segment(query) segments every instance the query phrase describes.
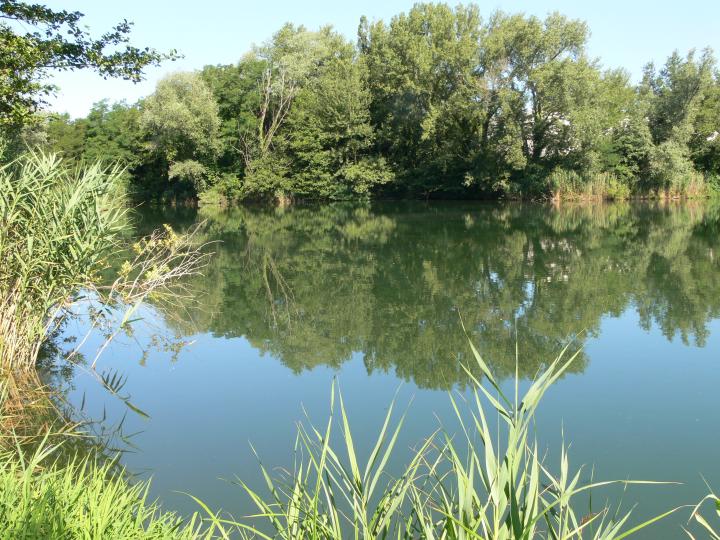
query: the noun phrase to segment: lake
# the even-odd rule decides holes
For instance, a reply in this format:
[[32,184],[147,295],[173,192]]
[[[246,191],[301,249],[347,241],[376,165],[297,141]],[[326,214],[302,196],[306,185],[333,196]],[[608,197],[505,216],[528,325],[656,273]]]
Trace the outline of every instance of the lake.
[[[440,425],[452,432],[454,424],[448,391],[465,394],[469,379],[461,364],[470,361],[470,350],[459,320],[496,374],[510,385],[517,365],[524,382],[531,378],[565,346],[582,351],[568,373],[546,394],[535,425],[541,445],[549,449],[548,463],[554,466],[562,438],[570,445],[571,466],[587,465],[583,478],[683,481],[683,485],[633,486],[624,495],[624,507],[636,504],[635,521],[680,504],[693,504],[708,491],[701,476],[720,490],[720,206],[714,203],[667,203],[552,206],[541,205],[464,203],[377,203],[365,206],[335,205],[264,208],[146,210],[137,214],[139,233],[167,222],[180,231],[205,220],[202,237],[214,254],[204,274],[187,281],[194,295],[172,304],[155,303],[142,312],[147,322],[132,336],[117,340],[100,360],[100,370],[117,370],[128,378],[122,393],[150,416],[146,420],[107,392],[81,368],[74,369],[61,385],[70,402],[96,418],[106,412],[108,426],[121,422],[133,446],[121,459],[134,474],[153,477],[152,495],[160,497],[166,507],[188,513],[198,508],[181,490],[238,516],[251,511],[247,498],[232,481],[237,475],[259,488],[261,480],[250,442],[268,467],[291,466],[297,422],[307,415],[319,425],[328,417],[331,381],[337,377],[362,454],[370,450],[392,398],[409,411],[393,466],[399,468],[413,447]],[[683,511],[640,538],[679,538],[690,511]],[[617,491],[597,492],[597,500],[618,495]],[[99,342],[97,335],[84,346],[88,351]]]

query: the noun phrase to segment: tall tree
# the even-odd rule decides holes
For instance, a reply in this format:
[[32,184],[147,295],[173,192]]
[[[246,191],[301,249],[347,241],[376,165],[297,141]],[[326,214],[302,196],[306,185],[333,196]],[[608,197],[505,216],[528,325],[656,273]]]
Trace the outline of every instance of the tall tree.
[[684,58],[676,51],[669,57],[660,71],[656,72],[655,66],[651,63],[646,66],[642,85],[647,93],[652,105],[650,123],[654,140],[657,144],[670,140],[686,145],[692,135],[694,123],[706,94],[713,82],[712,76],[715,63],[711,50],[705,49],[698,59],[693,49]]
[[525,163],[529,166],[547,170],[563,160],[564,154],[578,142],[573,140],[573,122],[580,120],[599,85],[598,67],[586,58],[585,49],[588,33],[586,23],[568,19],[556,13],[549,15],[545,20],[521,15],[508,15],[499,12],[492,16],[488,26],[488,35],[485,41],[486,53],[497,66],[500,76],[496,84],[502,88],[504,95],[503,106],[494,113],[506,116],[508,121],[514,124]]
[[141,124],[148,134],[151,146],[157,155],[167,167],[166,174],[169,179],[178,181],[180,191],[189,188],[197,194],[207,187],[210,181],[215,160],[221,149],[219,136],[220,124],[218,113],[218,107],[210,90],[199,75],[195,73],[175,73],[166,77],[159,82],[154,93],[143,102]]
[[359,44],[369,69],[369,83],[372,94],[372,120],[378,132],[378,146],[403,174],[403,184],[413,191],[428,192],[454,187],[461,189],[468,158],[472,157],[479,122],[478,103],[472,100],[468,86],[478,65],[478,46],[482,32],[479,12],[476,6],[459,6],[453,9],[443,4],[417,4],[408,13],[396,16],[387,24],[381,21],[370,25],[363,19],[359,31]]
[[684,59],[676,50],[668,59],[660,71],[656,72],[654,65],[650,64],[646,67],[641,89],[650,105],[649,126],[656,146],[651,157],[649,169],[653,186],[661,190],[685,191],[690,184],[697,184],[700,180],[692,162],[689,144],[693,138],[697,118],[706,95],[713,85],[712,73],[715,66],[715,61],[710,50],[704,50],[698,59],[692,49]]
[[375,134],[370,123],[370,94],[366,85],[367,72],[364,62],[356,60],[353,47],[345,42],[319,69],[317,74],[300,90],[287,120],[288,135],[285,150],[292,165],[289,172],[288,190],[302,197],[338,199],[369,196],[374,187],[390,182],[393,176],[383,158],[372,154]]
[[218,163],[221,170],[239,175],[244,174],[245,168],[243,137],[257,129],[257,112],[260,108],[261,95],[258,90],[265,68],[265,62],[248,54],[237,65],[219,65],[205,66],[199,74],[211,90],[218,105],[218,112],[221,122],[222,153]]
[[51,151],[57,153],[70,162],[77,162],[84,159],[85,135],[88,120],[84,118],[72,120],[68,113],[60,114],[49,115],[46,119],[44,127],[47,134],[48,144]]
[[198,74],[175,75],[162,82],[153,96],[137,107],[98,105],[87,118],[73,121],[59,116],[23,133],[21,140],[41,144],[45,137],[74,158],[117,159],[130,165],[137,184],[156,195],[171,188],[192,195],[206,194],[205,201],[244,198],[287,200],[297,198],[347,199],[372,196],[429,197],[619,197],[654,191],[675,195],[702,195],[720,184],[720,78],[712,52],[673,54],[659,71],[650,65],[641,84],[632,86],[624,69],[605,69],[585,51],[589,33],[586,23],[553,13],[544,18],[495,12],[482,19],[477,5],[451,7],[441,3],[420,3],[386,22],[361,19],[355,46],[328,26],[313,31],[289,23],[234,65],[207,66]]
[[285,180],[288,173],[288,166],[283,148],[287,140],[283,131],[294,102],[300,92],[311,81],[318,77],[323,67],[344,44],[344,39],[328,26],[314,32],[299,26],[287,24],[266,43],[254,49],[245,61],[261,62],[264,66],[261,78],[258,82],[259,99],[253,128],[241,133],[241,143],[246,173],[243,189],[248,196],[272,196],[283,197],[288,194]]
[[707,87],[695,118],[694,128],[689,144],[692,158],[697,167],[713,177],[717,183],[717,188],[720,188],[720,71],[715,71],[712,84]]
[[85,125],[83,158],[90,162],[116,163],[131,170],[139,165],[144,156],[143,134],[140,128],[140,111],[138,107],[121,102],[110,105],[106,99],[94,104],[86,119]]

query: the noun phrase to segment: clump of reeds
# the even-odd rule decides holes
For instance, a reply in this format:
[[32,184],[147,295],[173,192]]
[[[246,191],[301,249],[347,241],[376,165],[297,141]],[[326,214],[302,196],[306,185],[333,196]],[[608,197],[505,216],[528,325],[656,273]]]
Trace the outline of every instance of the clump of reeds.
[[[709,494],[702,499],[693,509],[691,513],[691,521],[694,520],[701,528],[704,534],[711,540],[720,540],[720,497],[711,490]],[[714,507],[716,525],[713,525],[701,512],[702,507],[707,504]],[[692,534],[689,530],[685,529],[685,531],[692,540],[696,540],[696,536]]]
[[[0,331],[0,376],[34,368],[41,345],[71,311],[72,304],[80,300],[94,301],[98,307],[92,310],[101,316],[98,325],[111,321],[117,325],[106,331],[112,337],[127,325],[140,303],[150,296],[171,297],[169,284],[176,284],[182,277],[199,271],[205,260],[191,233],[187,235],[176,235],[169,226],[134,244],[134,251],[124,263],[114,281],[105,287],[102,274],[109,266],[108,259],[120,250],[120,243],[129,230],[121,183],[122,170],[117,168],[105,169],[97,164],[70,170],[56,156],[39,153],[28,153],[12,163],[0,168]],[[108,307],[115,308],[124,308],[119,317],[109,317]]]
[[[301,424],[298,432],[295,469],[275,478],[261,465],[267,488],[267,496],[239,481],[259,511],[248,521],[224,519],[211,513],[213,521],[220,526],[251,532],[263,538],[301,539],[384,538],[463,539],[568,539],[586,538],[613,540],[624,538],[675,511],[671,510],[639,525],[628,526],[630,514],[606,507],[579,510],[575,501],[580,495],[609,484],[654,483],[625,481],[582,484],[581,469],[572,474],[565,446],[561,449],[560,464],[554,467],[546,462],[531,429],[536,408],[546,391],[566,370],[576,355],[565,359],[565,351],[542,372],[521,397],[516,383],[514,395],[508,397],[474,346],[472,353],[484,377],[481,382],[466,370],[474,384],[469,407],[461,407],[456,398],[450,398],[461,427],[460,437],[439,430],[422,444],[398,477],[391,477],[387,467],[405,417],[392,424],[393,406],[388,412],[379,435],[367,460],[359,460],[343,401],[339,396],[339,417],[342,449],[332,448],[336,394],[334,388],[331,394],[331,416],[324,428]],[[491,418],[497,418],[499,425],[493,425]]]
[[557,168],[548,176],[548,183],[552,200],[556,202],[565,201],[593,201],[616,200],[627,200],[631,195],[631,191],[629,186],[614,174],[606,172],[602,172],[591,174],[581,174],[573,170]]
[[[0,538],[221,538],[340,539],[351,538],[490,539],[568,539],[621,540],[678,510],[673,509],[643,523],[632,525],[630,513],[604,505],[593,508],[581,495],[611,484],[652,484],[657,482],[608,481],[582,484],[582,469],[571,472],[566,447],[561,447],[559,465],[549,464],[532,433],[533,417],[545,392],[562,376],[576,356],[562,352],[520,396],[517,374],[514,391],[508,396],[474,347],[472,353],[484,378],[480,380],[467,371],[473,385],[467,405],[451,397],[461,431],[454,434],[439,429],[414,450],[413,456],[398,475],[392,475],[389,467],[406,415],[396,420],[392,403],[371,451],[365,460],[358,453],[341,393],[332,386],[330,417],[322,428],[305,422],[299,426],[294,469],[275,477],[261,464],[267,492],[263,493],[238,480],[257,508],[257,514],[238,520],[211,510],[197,498],[205,516],[194,515],[184,522],[174,513],[162,513],[156,504],[148,501],[148,483],[131,483],[113,461],[100,462],[93,456],[75,458],[61,464],[53,459],[59,446],[43,439],[29,455],[20,448],[0,453]],[[696,508],[695,519],[713,533]],[[706,499],[718,504],[713,494]]]
[[0,169],[0,322],[0,368],[4,370],[33,367],[41,344],[57,320],[56,316],[75,293],[96,280],[125,225],[125,213],[118,188],[120,170],[103,170],[98,164],[74,171],[68,169],[54,156],[37,153],[29,153]]

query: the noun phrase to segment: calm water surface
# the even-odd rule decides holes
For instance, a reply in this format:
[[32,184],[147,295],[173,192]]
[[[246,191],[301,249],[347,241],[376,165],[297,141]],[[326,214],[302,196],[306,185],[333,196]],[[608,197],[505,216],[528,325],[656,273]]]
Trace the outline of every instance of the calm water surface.
[[[441,424],[453,430],[447,391],[465,392],[467,377],[461,367],[470,352],[458,320],[460,315],[484,357],[507,383],[515,368],[516,334],[521,377],[530,378],[571,339],[583,350],[568,374],[547,395],[537,421],[538,436],[554,458],[564,430],[573,464],[593,466],[596,479],[628,478],[682,481],[682,486],[634,487],[625,494],[626,505],[638,503],[637,519],[679,504],[693,503],[706,492],[700,474],[720,490],[720,209],[710,204],[563,206],[445,204],[378,204],[362,208],[338,205],[281,209],[186,210],[143,212],[138,230],[148,230],[166,222],[181,230],[207,219],[204,237],[216,252],[204,275],[190,281],[198,300],[150,307],[144,314],[155,330],[192,342],[178,353],[149,347],[149,328],[114,344],[101,361],[104,369],[118,370],[129,378],[124,390],[151,418],[135,415],[78,368],[68,387],[69,400],[116,421],[127,413],[124,427],[136,448],[123,458],[130,471],[153,477],[153,492],[166,506],[186,513],[197,509],[192,501],[176,491],[187,491],[238,516],[251,510],[239,487],[229,482],[237,475],[259,488],[260,480],[251,442],[267,466],[290,466],[296,423],[306,413],[318,423],[327,419],[331,379],[338,377],[359,445],[369,451],[393,395],[403,406],[412,403],[394,467],[405,461],[411,448]],[[686,512],[644,538],[681,538]]]

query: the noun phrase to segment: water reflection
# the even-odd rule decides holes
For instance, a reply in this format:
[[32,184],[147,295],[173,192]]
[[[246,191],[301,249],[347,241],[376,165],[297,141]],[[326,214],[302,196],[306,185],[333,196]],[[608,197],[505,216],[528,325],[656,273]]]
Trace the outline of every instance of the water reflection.
[[[708,322],[720,315],[719,205],[700,202],[687,204],[626,204],[552,207],[539,205],[415,204],[378,204],[366,207],[337,205],[280,209],[246,208],[144,212],[140,224],[144,230],[165,221],[181,228],[206,219],[206,240],[220,240],[207,270],[190,284],[200,298],[183,306],[188,316],[168,318],[174,330],[184,335],[207,331],[218,337],[245,337],[253,347],[272,356],[297,373],[321,365],[338,367],[359,352],[369,373],[380,369],[416,383],[419,387],[443,389],[468,382],[460,361],[467,356],[467,342],[458,319],[460,315],[473,340],[501,377],[515,371],[516,342],[521,344],[519,365],[522,376],[530,377],[573,336],[584,330],[572,346],[580,347],[587,335],[597,335],[603,316],[617,317],[629,308],[636,308],[642,328],[657,325],[668,339],[679,335],[684,342],[703,346],[708,338]],[[573,366],[583,371],[588,361],[583,355]]]

